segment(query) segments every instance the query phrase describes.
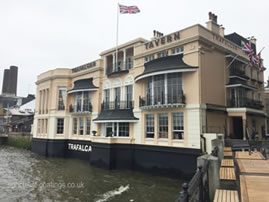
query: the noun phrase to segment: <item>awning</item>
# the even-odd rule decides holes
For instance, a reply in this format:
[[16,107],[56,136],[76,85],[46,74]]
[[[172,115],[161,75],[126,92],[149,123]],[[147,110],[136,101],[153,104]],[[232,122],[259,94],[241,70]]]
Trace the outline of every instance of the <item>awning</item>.
[[183,54],[179,54],[181,55],[175,55],[164,57],[159,58],[145,63],[145,69],[143,73],[135,78],[135,81],[141,80],[141,79],[156,75],[172,73],[183,72],[191,72],[196,71],[198,67],[191,66],[187,64],[183,61]]
[[134,116],[132,109],[119,109],[117,110],[105,110],[101,112],[97,118],[93,120],[96,123],[100,123],[117,122],[137,122],[139,119],[135,117]]
[[99,88],[95,86],[92,81],[93,81],[93,78],[90,78],[86,79],[77,80],[74,82],[74,86],[73,89],[69,90],[68,93],[68,94],[71,93],[86,91],[95,91]]

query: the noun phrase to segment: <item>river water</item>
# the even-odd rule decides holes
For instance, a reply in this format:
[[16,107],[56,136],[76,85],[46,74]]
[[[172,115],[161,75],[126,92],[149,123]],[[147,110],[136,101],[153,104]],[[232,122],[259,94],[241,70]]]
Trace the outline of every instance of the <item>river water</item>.
[[72,159],[54,158],[46,158],[33,153],[29,151],[7,146],[0,146],[0,201],[82,201],[103,202],[107,201],[116,202],[164,202],[175,201],[178,195],[182,181],[163,177],[152,176],[144,173],[129,171],[121,171],[117,170],[110,171],[93,167],[86,162]]

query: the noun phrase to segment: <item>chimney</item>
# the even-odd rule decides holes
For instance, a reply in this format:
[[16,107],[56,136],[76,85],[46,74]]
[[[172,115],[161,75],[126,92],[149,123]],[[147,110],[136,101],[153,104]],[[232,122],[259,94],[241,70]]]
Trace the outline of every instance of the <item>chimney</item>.
[[10,69],[5,69],[4,71],[4,75],[2,89],[2,94],[17,95],[17,83],[18,71],[18,67],[16,66],[10,66]]
[[217,22],[217,17],[218,19],[217,15],[213,14],[215,13],[209,12],[209,21],[205,24],[207,24],[207,29],[208,29],[213,32],[222,36],[224,36],[224,27],[220,26]]
[[9,93],[13,95],[17,95],[17,83],[18,71],[18,67],[16,66],[10,66],[9,82]]
[[156,30],[153,30],[153,38],[152,36],[151,40],[155,40],[155,39],[163,37],[164,34]]
[[224,33],[225,29],[223,26],[220,26],[219,32],[219,36],[220,34],[223,38],[224,36],[225,31]]
[[257,39],[253,36],[251,36],[250,39],[251,43],[256,45],[256,43]]
[[8,94],[9,90],[8,87],[9,89],[9,83],[8,85],[9,79],[10,70],[9,69],[5,69],[4,72],[3,78],[2,89],[2,94]]

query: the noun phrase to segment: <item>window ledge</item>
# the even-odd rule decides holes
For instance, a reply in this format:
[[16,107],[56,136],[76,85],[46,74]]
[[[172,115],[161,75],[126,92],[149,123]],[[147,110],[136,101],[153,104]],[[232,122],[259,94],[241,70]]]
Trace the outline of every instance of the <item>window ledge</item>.
[[158,138],[158,141],[164,141],[164,142],[168,141],[168,138]]
[[184,140],[185,139],[172,139],[173,142],[182,142],[183,144]]
[[92,136],[92,138],[91,138],[93,142],[107,143],[110,144],[116,143],[120,143],[124,144],[133,143],[133,141],[134,139],[130,137],[125,137],[119,136],[121,137],[115,136],[111,137],[97,136]]

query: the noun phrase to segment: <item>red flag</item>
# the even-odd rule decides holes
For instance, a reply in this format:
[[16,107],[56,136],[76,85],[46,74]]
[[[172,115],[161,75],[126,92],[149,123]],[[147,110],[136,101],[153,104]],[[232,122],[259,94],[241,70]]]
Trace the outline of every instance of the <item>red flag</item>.
[[139,8],[136,6],[128,6],[120,5],[119,3],[120,13],[123,14],[135,14],[140,12]]

